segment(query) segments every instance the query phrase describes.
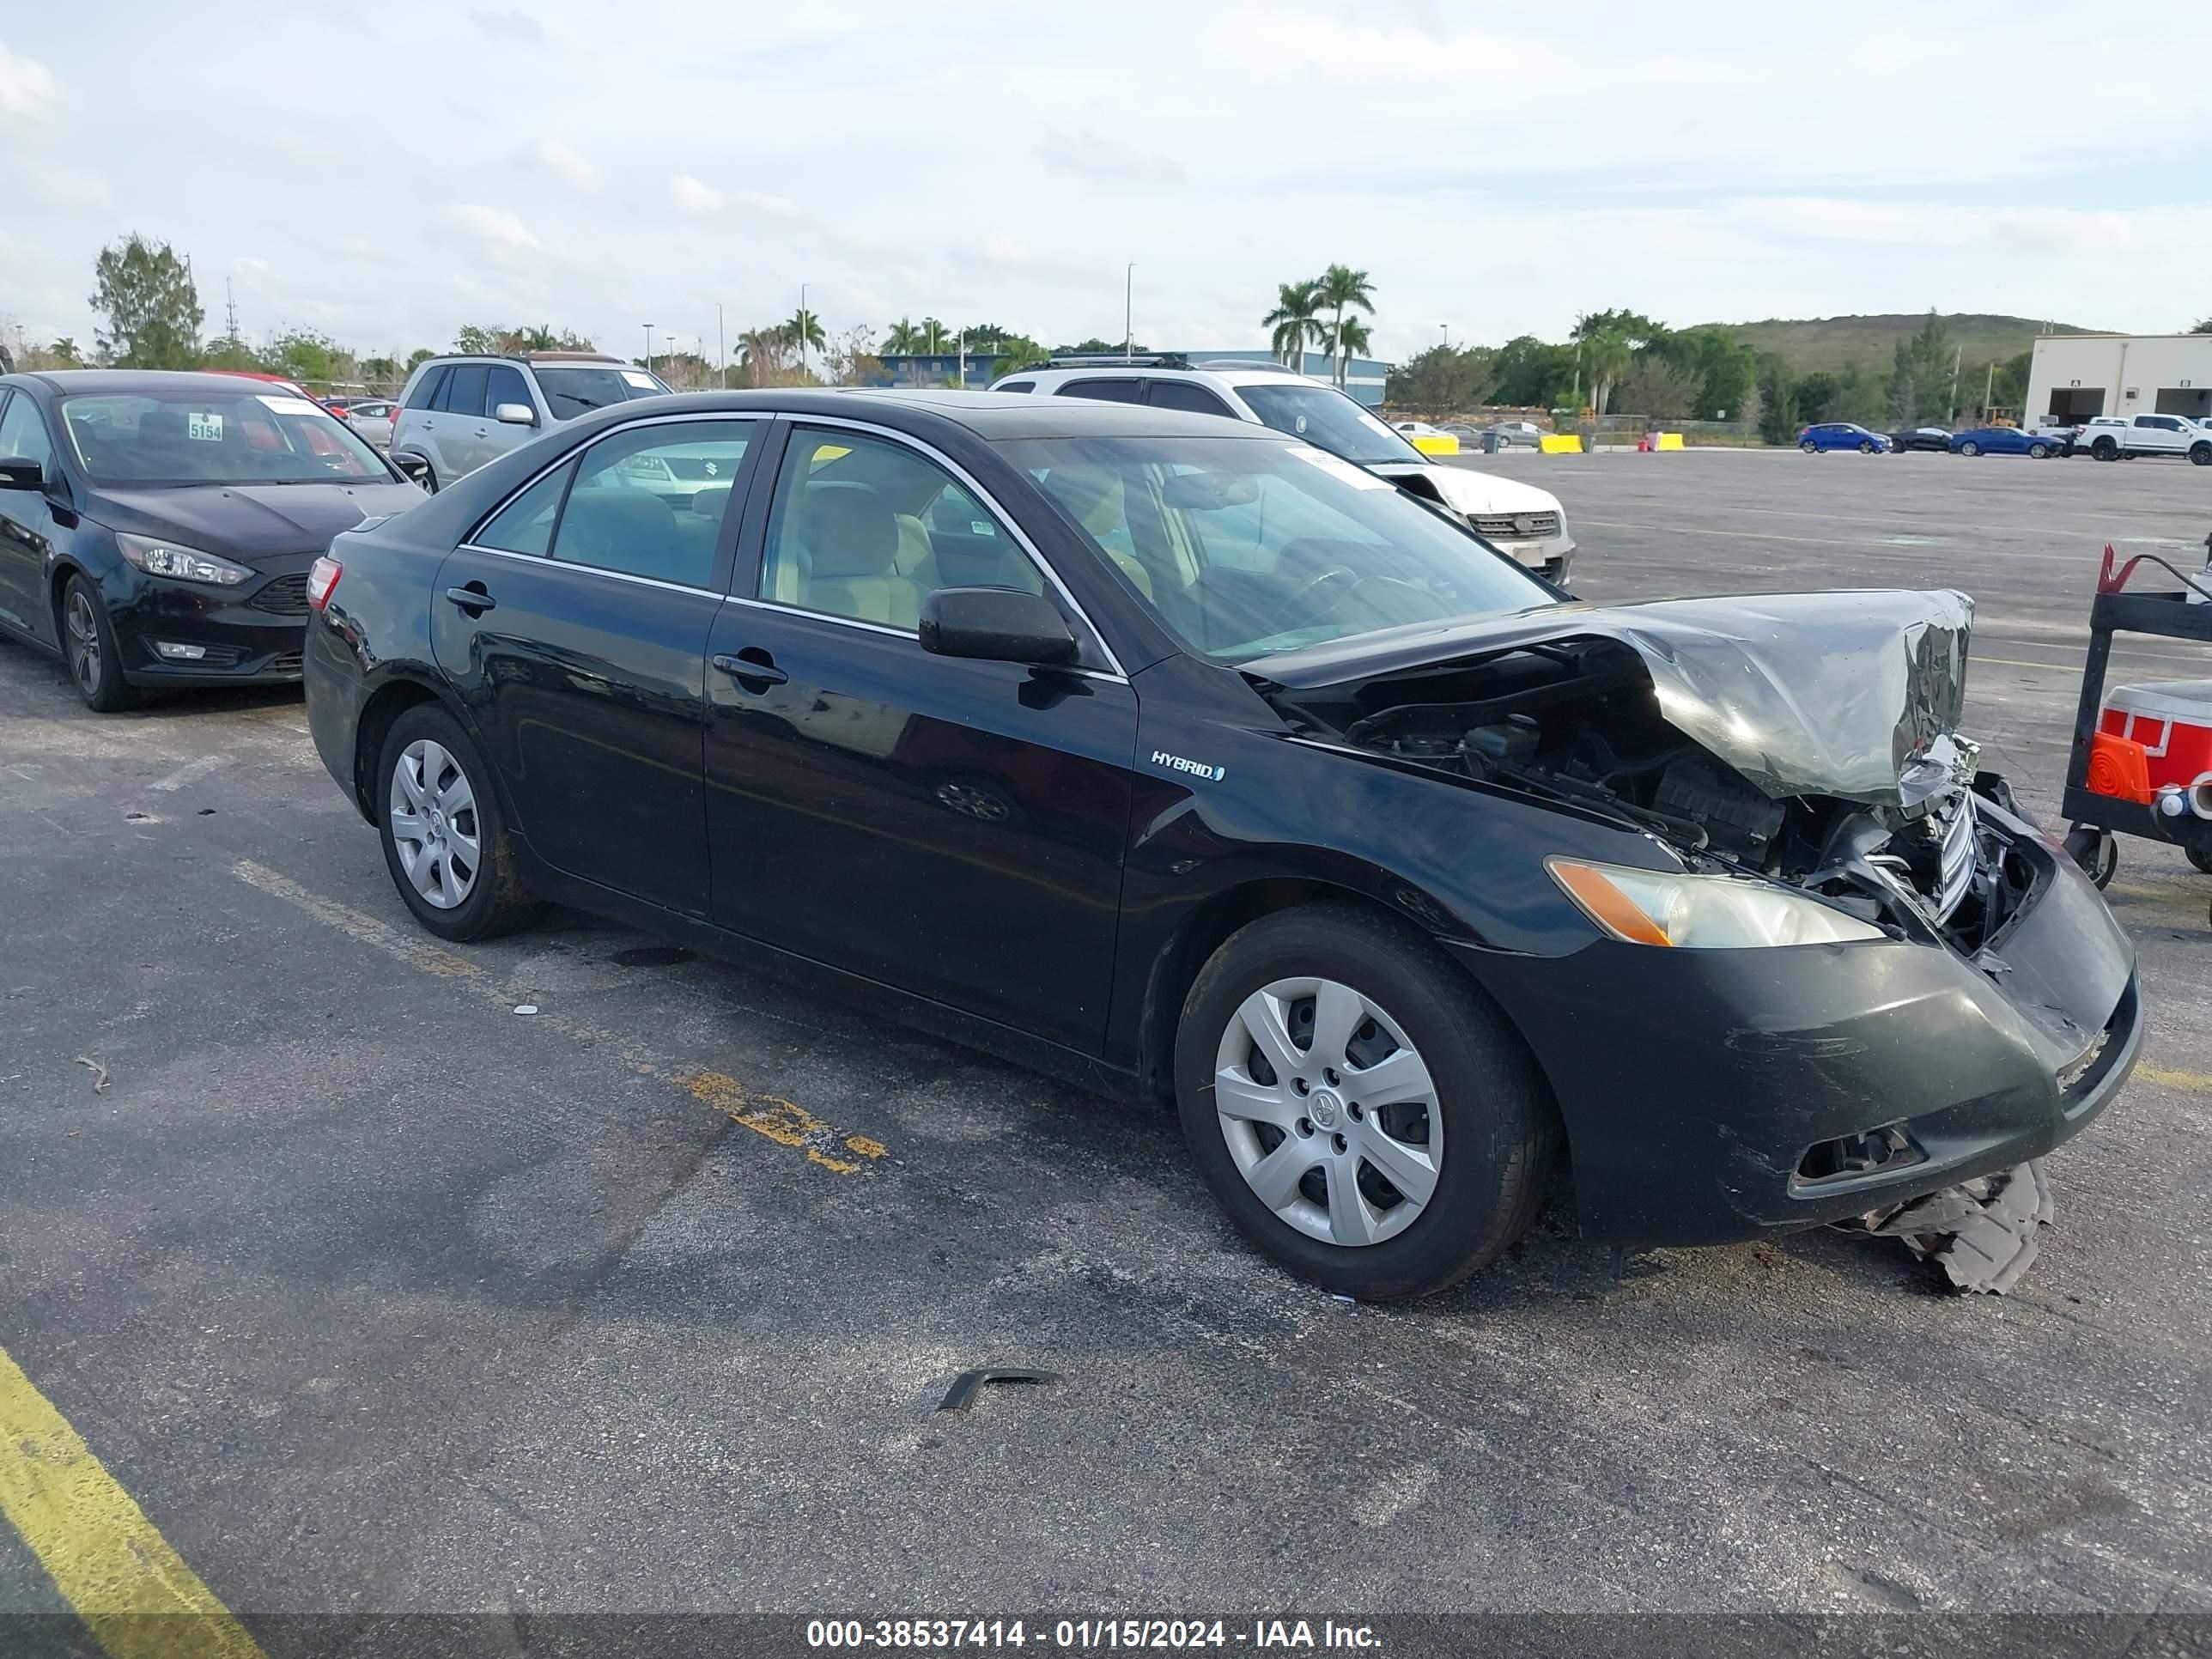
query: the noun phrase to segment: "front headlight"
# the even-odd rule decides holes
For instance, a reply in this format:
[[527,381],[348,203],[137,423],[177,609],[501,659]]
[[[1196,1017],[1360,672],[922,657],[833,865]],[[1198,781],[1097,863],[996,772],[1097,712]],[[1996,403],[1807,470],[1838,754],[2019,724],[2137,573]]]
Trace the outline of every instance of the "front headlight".
[[1666,872],[1555,859],[1547,860],[1547,868],[1565,893],[1609,937],[1635,944],[1694,948],[1741,948],[1870,940],[1887,937],[1880,928],[1808,896],[1743,877]]
[[251,579],[258,573],[228,560],[168,540],[118,532],[117,538],[122,555],[130,563],[149,574],[167,578],[228,586],[236,586]]

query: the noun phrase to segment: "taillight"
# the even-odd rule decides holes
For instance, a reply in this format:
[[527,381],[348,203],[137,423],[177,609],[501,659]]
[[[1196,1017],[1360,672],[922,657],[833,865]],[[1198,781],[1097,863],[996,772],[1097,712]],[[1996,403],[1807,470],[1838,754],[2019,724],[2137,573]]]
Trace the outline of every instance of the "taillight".
[[308,574],[307,586],[307,601],[311,610],[319,612],[324,611],[342,575],[342,565],[338,561],[325,555],[316,559]]

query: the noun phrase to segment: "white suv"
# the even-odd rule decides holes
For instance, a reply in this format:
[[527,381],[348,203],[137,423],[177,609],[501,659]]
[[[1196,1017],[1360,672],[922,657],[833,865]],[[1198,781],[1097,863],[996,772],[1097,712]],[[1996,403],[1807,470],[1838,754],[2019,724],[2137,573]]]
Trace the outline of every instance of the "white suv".
[[2183,455],[2198,465],[2212,465],[2212,430],[2188,417],[2172,414],[2140,414],[2134,416],[2102,416],[2093,418],[2079,429],[2073,441],[2075,451],[2086,449],[2098,460],[2112,460],[2141,455]]
[[1559,501],[1547,490],[1458,466],[1439,465],[1414,447],[1407,438],[1341,392],[1278,365],[1243,362],[1188,364],[1179,357],[1139,356],[1133,359],[1055,360],[1050,368],[1019,371],[993,384],[992,391],[1073,397],[1177,409],[1261,424],[1302,437],[1449,509],[1506,555],[1556,583],[1565,584],[1574,547]]

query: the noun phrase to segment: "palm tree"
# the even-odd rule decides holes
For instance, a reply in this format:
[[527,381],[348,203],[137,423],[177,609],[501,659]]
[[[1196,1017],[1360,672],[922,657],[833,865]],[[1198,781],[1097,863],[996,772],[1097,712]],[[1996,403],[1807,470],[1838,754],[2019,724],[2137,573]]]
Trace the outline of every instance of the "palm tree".
[[1632,348],[1630,337],[1621,331],[1607,329],[1589,335],[1583,343],[1583,353],[1591,390],[1591,408],[1601,417],[1607,413],[1613,391],[1631,362]]
[[883,349],[890,355],[914,355],[921,353],[927,346],[928,337],[925,330],[916,325],[908,318],[902,317],[887,332]]
[[1336,383],[1340,388],[1348,385],[1348,364],[1353,356],[1364,355],[1371,349],[1371,341],[1366,325],[1355,318],[1348,318],[1340,322],[1332,332],[1329,345],[1334,361],[1333,371]]
[[802,308],[779,326],[779,330],[788,342],[801,349],[811,349],[818,353],[826,349],[826,337],[817,314]]
[[918,325],[925,343],[927,355],[939,355],[942,352],[944,339],[948,331],[945,325],[933,316],[926,316]]
[[[1334,322],[1330,335],[1332,342],[1341,339],[1346,310],[1356,309],[1374,313],[1373,294],[1369,273],[1340,264],[1330,264],[1318,281],[1321,304],[1334,308]],[[1338,385],[1342,386],[1342,360],[1340,356]]]
[[1323,330],[1317,313],[1321,302],[1318,283],[1312,281],[1279,284],[1278,307],[1262,318],[1262,325],[1272,329],[1271,343],[1275,355],[1294,368],[1303,370],[1304,352],[1309,343],[1320,341]]

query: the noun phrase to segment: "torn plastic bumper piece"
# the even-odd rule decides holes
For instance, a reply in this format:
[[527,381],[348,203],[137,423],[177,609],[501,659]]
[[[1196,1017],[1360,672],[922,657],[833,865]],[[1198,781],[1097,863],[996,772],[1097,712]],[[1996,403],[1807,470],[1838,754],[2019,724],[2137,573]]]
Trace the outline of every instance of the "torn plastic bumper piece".
[[2044,1159],[2037,1158],[1991,1176],[1978,1177],[1893,1208],[1871,1212],[1840,1226],[1848,1231],[1900,1238],[1920,1259],[1940,1261],[1955,1287],[1972,1291],[2003,1295],[2018,1282],[2038,1256],[2042,1229],[2052,1221],[2055,1209]]

